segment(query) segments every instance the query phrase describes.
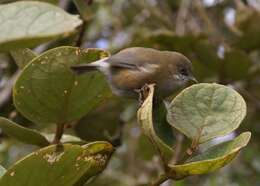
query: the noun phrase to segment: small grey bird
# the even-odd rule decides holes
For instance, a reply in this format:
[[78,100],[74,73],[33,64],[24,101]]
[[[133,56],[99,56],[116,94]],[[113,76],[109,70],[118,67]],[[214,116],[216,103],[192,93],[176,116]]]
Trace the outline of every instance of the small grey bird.
[[98,70],[105,74],[113,93],[120,96],[134,97],[138,97],[136,90],[141,89],[146,84],[156,83],[156,96],[164,98],[168,96],[177,88],[183,85],[190,80],[197,81],[192,74],[192,65],[189,59],[177,52],[169,51],[161,51],[151,48],[133,47],[124,49],[112,56],[90,63],[71,66],[72,70],[79,74],[94,70]]

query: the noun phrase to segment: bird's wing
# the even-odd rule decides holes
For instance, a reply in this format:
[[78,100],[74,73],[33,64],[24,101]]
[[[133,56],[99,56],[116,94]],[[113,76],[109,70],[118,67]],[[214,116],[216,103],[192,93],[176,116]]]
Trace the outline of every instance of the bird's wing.
[[125,49],[107,59],[107,62],[112,66],[110,67],[124,68],[136,70],[140,70],[143,68],[145,68],[151,64],[154,65],[154,64],[158,64],[158,60],[154,54],[155,49],[147,49],[135,47],[136,48],[131,48]]
[[131,59],[127,58],[121,59],[123,58],[113,58],[111,61],[111,57],[109,60],[106,61],[111,64],[109,65],[113,68],[128,69],[139,71],[147,73],[152,73],[156,71],[159,67],[159,64],[153,63],[149,63],[148,61],[140,59],[141,58],[132,58]]
[[120,61],[116,62],[112,61],[114,62],[110,63],[111,66],[117,68],[124,68],[136,70],[138,69],[138,66],[134,64],[129,63]]
[[115,55],[111,57],[106,61],[110,64],[111,67],[120,68],[124,68],[131,69],[136,70],[134,69],[138,70],[138,67],[140,62],[135,61],[138,59],[134,58],[124,56],[116,55]]

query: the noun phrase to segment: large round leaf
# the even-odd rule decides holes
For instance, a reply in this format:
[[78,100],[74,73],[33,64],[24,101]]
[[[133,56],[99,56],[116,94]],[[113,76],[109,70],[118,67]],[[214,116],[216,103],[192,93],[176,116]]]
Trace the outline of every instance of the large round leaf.
[[216,170],[226,165],[236,157],[236,156],[241,149],[242,148],[246,146],[250,139],[251,133],[249,132],[244,132],[233,140],[220,144],[210,148],[206,151],[190,159],[189,162],[179,165],[169,165],[170,170],[171,170],[176,177],[176,175],[180,178],[187,176],[193,175],[204,174],[215,171]]
[[81,117],[91,110],[111,94],[102,74],[98,72],[92,72],[79,76],[75,74],[70,70],[70,66],[81,63],[88,63],[110,55],[107,53],[98,49],[81,49],[74,47],[60,47],[48,51],[36,58],[25,67],[15,83],[13,92],[14,98],[14,103],[17,109],[27,118],[36,123],[67,123],[80,118]]
[[6,51],[21,48],[29,47],[33,47],[37,45],[55,38],[60,37],[64,37],[69,35],[75,31],[76,27],[78,27],[82,22],[77,16],[68,14],[64,11],[58,7],[48,3],[41,2],[23,1],[12,3],[0,5],[0,51]]
[[251,61],[248,55],[244,52],[240,50],[236,50],[234,49],[225,53],[225,57],[223,63],[223,71],[225,78],[233,80],[237,80],[244,79],[248,76],[249,68],[250,70]]
[[68,144],[61,146],[49,146],[40,150],[30,154],[24,158],[17,162],[10,168],[7,171],[0,180],[0,186],[48,186],[72,186],[80,183],[82,185],[91,177],[99,173],[105,168],[108,161],[113,151],[113,147],[109,143],[103,142],[96,142],[83,146]]
[[157,150],[158,150],[160,154],[162,159],[166,162],[167,162],[172,158],[174,150],[172,149],[173,145],[174,139],[170,125],[169,125],[165,121],[165,112],[163,112],[163,109],[164,105],[156,105],[157,107],[153,109],[153,103],[154,85],[149,85],[147,86],[148,90],[148,95],[142,105],[139,109],[137,115],[138,120],[142,128],[144,133],[149,139]]
[[179,130],[183,133],[188,137],[195,140],[196,139],[201,143],[213,138],[227,134],[231,132],[237,128],[245,116],[246,114],[246,104],[244,100],[236,91],[231,88],[222,85],[216,84],[201,83],[201,84],[194,85],[184,90],[173,100],[169,106],[168,110],[167,119],[171,125]]

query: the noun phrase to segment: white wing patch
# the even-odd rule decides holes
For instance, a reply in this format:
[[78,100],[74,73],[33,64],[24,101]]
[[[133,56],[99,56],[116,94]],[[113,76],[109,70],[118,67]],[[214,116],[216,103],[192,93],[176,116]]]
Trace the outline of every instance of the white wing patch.
[[105,61],[110,57],[105,57],[107,58],[103,58],[97,61],[90,63],[94,66],[97,66],[98,69],[106,75],[108,75],[109,71],[110,64],[107,62]]
[[138,67],[138,69],[144,72],[149,73],[154,73],[156,70],[157,69],[159,68],[159,65],[155,64],[151,64],[145,63],[144,66]]
[[103,58],[99,60],[95,61],[91,63],[93,66],[97,66],[103,68],[107,68],[111,65],[105,61],[110,57],[105,57],[107,58]]

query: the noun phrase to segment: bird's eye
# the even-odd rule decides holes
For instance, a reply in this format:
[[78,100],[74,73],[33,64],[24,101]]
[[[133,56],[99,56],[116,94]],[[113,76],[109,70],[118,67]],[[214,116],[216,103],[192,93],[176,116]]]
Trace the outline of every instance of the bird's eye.
[[185,68],[181,68],[179,72],[180,72],[180,74],[184,76],[188,76],[188,72]]

